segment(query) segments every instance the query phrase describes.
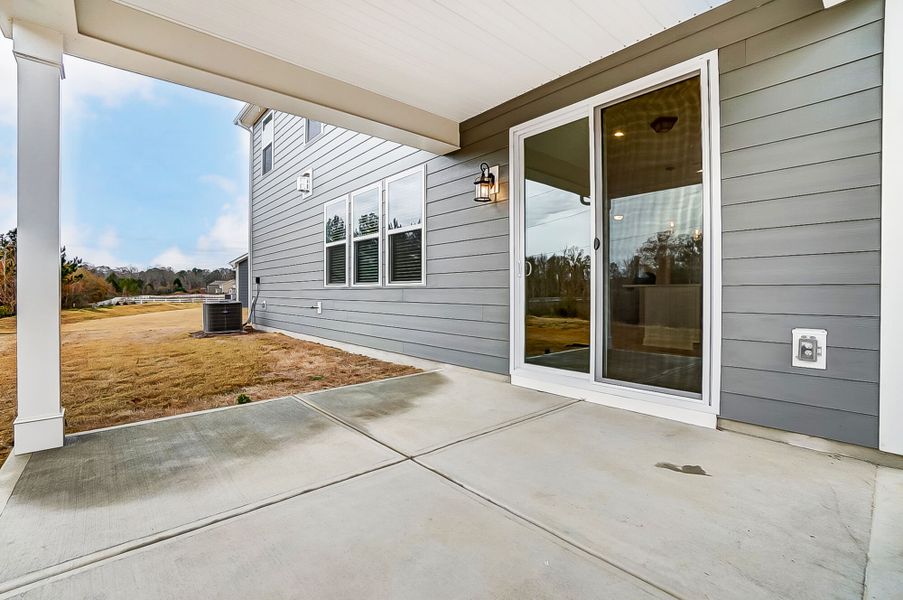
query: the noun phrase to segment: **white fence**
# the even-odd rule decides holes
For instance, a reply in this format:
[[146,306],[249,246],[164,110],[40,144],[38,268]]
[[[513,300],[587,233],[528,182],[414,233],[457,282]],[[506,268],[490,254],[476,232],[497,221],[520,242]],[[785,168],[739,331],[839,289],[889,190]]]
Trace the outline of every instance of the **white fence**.
[[95,306],[107,306],[127,304],[170,303],[217,303],[231,301],[231,297],[223,294],[181,294],[177,295],[142,295],[127,297],[116,297],[111,299],[96,303]]

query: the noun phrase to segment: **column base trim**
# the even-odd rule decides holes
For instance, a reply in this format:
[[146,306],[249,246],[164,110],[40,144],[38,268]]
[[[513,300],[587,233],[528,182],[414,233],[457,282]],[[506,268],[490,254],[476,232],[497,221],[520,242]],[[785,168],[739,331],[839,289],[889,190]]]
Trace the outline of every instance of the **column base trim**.
[[18,417],[14,422],[14,443],[13,452],[15,456],[43,450],[62,447],[64,442],[64,409],[57,414],[28,418]]

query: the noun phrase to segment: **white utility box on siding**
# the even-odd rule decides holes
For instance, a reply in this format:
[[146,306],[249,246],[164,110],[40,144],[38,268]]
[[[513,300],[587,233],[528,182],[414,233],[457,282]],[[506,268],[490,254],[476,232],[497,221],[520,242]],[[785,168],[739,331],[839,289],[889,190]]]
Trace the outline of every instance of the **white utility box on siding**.
[[794,328],[792,332],[792,366],[801,368],[826,369],[826,345],[827,331],[822,329],[814,329]]

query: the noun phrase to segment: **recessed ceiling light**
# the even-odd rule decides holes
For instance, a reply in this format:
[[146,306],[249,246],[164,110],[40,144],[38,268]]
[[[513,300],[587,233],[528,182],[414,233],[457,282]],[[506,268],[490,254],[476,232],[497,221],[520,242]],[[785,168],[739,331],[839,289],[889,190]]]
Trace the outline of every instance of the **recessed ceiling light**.
[[614,138],[615,137],[624,137],[624,135],[625,135],[623,131],[618,130],[613,133]]
[[617,215],[613,215],[612,217],[614,221],[621,221],[624,219],[624,215],[618,214]]

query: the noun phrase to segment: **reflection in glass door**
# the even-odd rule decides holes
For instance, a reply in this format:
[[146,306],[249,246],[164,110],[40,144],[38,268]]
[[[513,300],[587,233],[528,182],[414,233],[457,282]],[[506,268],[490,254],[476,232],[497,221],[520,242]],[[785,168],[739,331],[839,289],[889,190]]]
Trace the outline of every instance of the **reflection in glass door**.
[[696,76],[601,109],[599,180],[602,206],[599,220],[603,236],[604,268],[599,269],[604,330],[598,339],[605,349],[598,354],[597,378],[642,387],[665,388],[669,391],[696,396],[702,392],[703,336],[703,218],[702,131],[700,77]]
[[527,364],[589,373],[591,333],[590,324],[591,302],[590,294],[591,282],[592,223],[590,195],[589,118],[584,118],[529,137],[524,140],[524,298],[525,304],[524,357]]

